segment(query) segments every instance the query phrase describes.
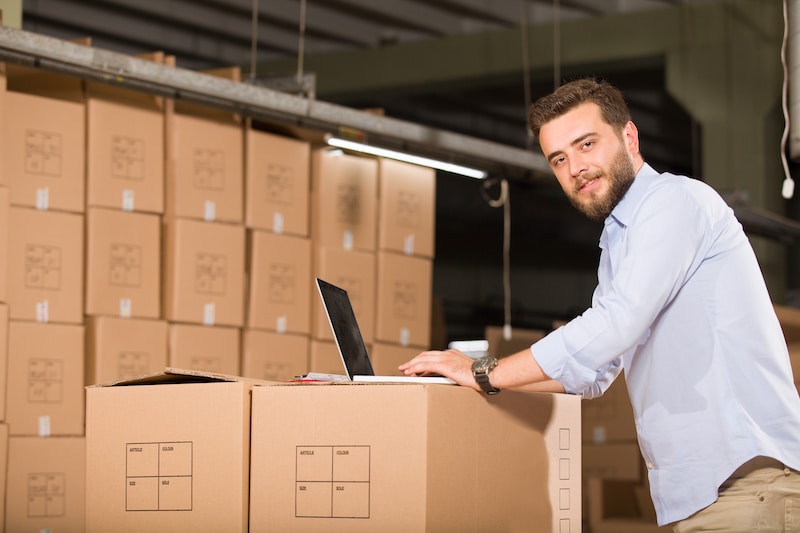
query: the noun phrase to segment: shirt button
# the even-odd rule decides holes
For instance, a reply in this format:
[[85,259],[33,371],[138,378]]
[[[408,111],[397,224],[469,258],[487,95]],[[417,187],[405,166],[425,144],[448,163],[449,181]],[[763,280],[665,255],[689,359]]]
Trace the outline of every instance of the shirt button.
[[647,468],[649,469],[653,469],[654,467],[653,463],[649,462],[647,463],[646,464]]

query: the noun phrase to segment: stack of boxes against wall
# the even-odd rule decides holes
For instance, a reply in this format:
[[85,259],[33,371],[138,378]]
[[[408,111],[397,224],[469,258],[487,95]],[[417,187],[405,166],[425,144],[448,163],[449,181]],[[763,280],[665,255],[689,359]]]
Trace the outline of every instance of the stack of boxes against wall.
[[[322,308],[312,290],[315,275],[350,289],[364,334],[375,352],[376,365],[383,373],[396,373],[396,363],[428,346],[433,245],[434,172],[409,165],[330,153],[303,140],[264,131],[235,115],[68,77],[7,65],[2,78],[2,172],[0,176],[0,250],[0,340],[9,364],[0,366],[1,444],[9,449],[7,472],[5,515],[0,522],[9,532],[24,529],[82,530],[84,521],[85,418],[84,387],[163,370],[167,366],[280,381],[311,371],[343,373]],[[145,59],[171,64],[174,59],[155,53]],[[212,73],[236,79],[237,69]]]

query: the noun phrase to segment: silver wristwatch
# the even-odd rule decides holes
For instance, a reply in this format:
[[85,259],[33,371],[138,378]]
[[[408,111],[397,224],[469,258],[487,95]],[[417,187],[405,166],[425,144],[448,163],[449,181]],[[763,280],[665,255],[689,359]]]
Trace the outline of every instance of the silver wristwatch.
[[497,366],[498,362],[496,358],[491,356],[485,356],[475,360],[472,365],[472,370],[474,378],[483,391],[490,395],[498,393],[501,389],[492,386],[489,380],[488,374]]

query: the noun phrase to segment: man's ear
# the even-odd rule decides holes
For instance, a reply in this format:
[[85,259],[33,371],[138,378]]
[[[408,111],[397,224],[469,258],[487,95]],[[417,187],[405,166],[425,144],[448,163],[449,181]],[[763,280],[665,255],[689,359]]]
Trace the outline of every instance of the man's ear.
[[639,153],[639,141],[638,130],[636,126],[632,121],[628,121],[623,130],[623,138],[625,139],[626,145],[628,150],[631,155],[635,155]]

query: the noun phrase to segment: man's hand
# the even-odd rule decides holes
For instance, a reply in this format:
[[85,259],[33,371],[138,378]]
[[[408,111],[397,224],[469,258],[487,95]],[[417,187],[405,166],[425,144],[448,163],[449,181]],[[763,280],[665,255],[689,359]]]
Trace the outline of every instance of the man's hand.
[[451,379],[461,386],[469,387],[479,391],[481,390],[474,378],[471,367],[474,360],[465,354],[455,349],[450,349],[445,351],[432,350],[421,353],[409,361],[399,366],[399,370],[406,375],[417,375],[422,376],[435,374],[442,375]]

